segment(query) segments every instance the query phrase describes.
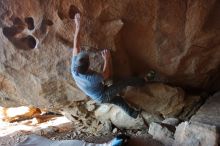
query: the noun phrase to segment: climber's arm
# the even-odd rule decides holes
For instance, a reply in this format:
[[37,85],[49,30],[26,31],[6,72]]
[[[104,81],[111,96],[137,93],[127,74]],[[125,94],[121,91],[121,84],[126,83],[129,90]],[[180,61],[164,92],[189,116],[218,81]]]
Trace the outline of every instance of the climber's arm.
[[78,12],[75,16],[75,26],[76,26],[74,35],[73,50],[73,56],[77,55],[80,51],[80,49],[78,37],[80,29],[80,15]]
[[104,60],[104,65],[102,75],[104,79],[104,80],[109,78],[111,76],[112,72],[111,68],[112,69],[111,63],[112,59],[111,61],[111,55],[109,50],[106,49],[101,52],[102,54],[102,56]]

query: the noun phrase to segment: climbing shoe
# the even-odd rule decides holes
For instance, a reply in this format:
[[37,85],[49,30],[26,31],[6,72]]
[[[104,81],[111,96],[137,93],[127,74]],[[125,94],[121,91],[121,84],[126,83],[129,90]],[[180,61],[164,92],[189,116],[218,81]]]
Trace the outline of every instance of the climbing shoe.
[[163,76],[160,74],[152,70],[150,71],[146,74],[145,79],[147,82],[159,82],[168,83],[168,79],[164,76]]
[[121,146],[126,143],[129,138],[130,140],[130,137],[124,134],[120,134],[116,136],[111,142],[111,146]]
[[153,81],[154,80],[156,76],[156,72],[152,70],[148,72],[146,76],[146,77],[148,80],[149,81]]

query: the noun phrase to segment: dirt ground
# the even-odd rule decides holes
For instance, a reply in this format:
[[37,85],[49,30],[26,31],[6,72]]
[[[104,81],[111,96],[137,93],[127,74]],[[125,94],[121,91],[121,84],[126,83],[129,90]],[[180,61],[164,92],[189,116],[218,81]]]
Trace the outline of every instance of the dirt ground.
[[76,127],[79,126],[75,124],[64,117],[63,116],[59,116],[49,120],[50,121],[45,121],[41,123],[34,123],[34,119],[31,119],[17,122],[13,122],[11,123],[0,120],[0,146],[13,146],[23,141],[27,138],[27,136],[31,134],[35,134],[46,137],[47,138],[53,140],[72,140],[76,139],[80,140],[84,140],[91,143],[104,143],[110,141],[115,135],[123,133],[131,136],[131,138],[128,142],[127,146],[162,146],[162,144],[152,139],[152,137],[147,133],[148,129],[136,130],[127,130],[119,129],[116,127],[112,127],[113,130],[106,134],[105,135],[101,134],[102,135],[95,133],[85,133],[85,131],[81,131]]
[[[66,140],[79,139],[84,140],[88,142],[95,143],[102,143],[110,141],[114,136],[113,134],[106,135],[101,137],[93,137],[95,136],[87,137],[78,137],[73,135],[74,132],[72,131],[67,131],[69,132],[57,133],[51,133],[46,135],[42,135],[50,139],[55,140]],[[132,138],[128,141],[127,146],[163,146],[162,144],[157,141],[153,140],[151,136],[148,134],[144,134],[138,135],[132,134],[131,137]],[[25,132],[19,131],[21,132],[17,132],[4,137],[0,137],[0,146],[13,146],[18,143],[24,141],[27,136],[28,135],[32,133]]]

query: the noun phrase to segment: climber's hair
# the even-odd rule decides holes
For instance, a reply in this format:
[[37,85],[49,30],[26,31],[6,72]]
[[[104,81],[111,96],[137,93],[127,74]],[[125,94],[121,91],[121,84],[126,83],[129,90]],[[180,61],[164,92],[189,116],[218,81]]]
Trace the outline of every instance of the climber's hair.
[[89,68],[90,62],[88,58],[83,58],[79,61],[81,62],[80,66],[78,66],[76,67],[76,71],[81,74],[85,74],[88,70]]

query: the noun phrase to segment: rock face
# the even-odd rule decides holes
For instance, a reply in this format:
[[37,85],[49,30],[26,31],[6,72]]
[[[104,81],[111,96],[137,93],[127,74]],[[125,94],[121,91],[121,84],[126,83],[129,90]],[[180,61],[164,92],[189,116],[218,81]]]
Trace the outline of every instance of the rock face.
[[[217,92],[206,101],[204,105],[201,106],[201,107],[196,114],[192,116],[192,118],[188,121],[183,122],[179,124],[180,121],[178,119],[172,118],[165,119],[162,123],[158,122],[159,123],[152,122],[150,125],[149,130],[149,134],[151,134],[152,135],[154,139],[156,139],[160,141],[165,145],[182,146],[215,146],[219,145],[219,126],[220,105],[219,107],[220,102],[219,98],[220,92]],[[175,130],[175,135],[174,133]]]
[[173,135],[174,135],[175,127],[169,125],[156,123],[152,122],[150,125],[149,130],[149,135],[150,133],[153,137],[155,139],[161,142],[166,146],[171,146],[173,144],[174,140]]
[[178,125],[177,129],[175,133],[175,140],[173,144],[174,145],[182,145],[180,146],[191,145],[195,146],[199,145],[204,146],[208,145],[211,146],[215,146],[219,145],[219,135],[220,123],[219,119],[220,111],[220,99],[219,101],[220,92],[217,92],[207,100],[205,104],[201,106],[201,107],[195,115],[191,118],[189,122],[184,122],[179,125]]
[[209,125],[195,122],[194,123],[182,122],[177,128],[175,134],[175,140],[173,144],[173,146],[177,146],[175,145],[182,146],[216,146],[220,143],[218,143],[219,139],[219,135],[217,131],[216,126]]
[[[99,53],[100,48],[111,48],[113,57],[114,78],[126,78],[132,75],[145,74],[149,69],[153,69],[165,75],[172,84],[192,87],[210,89],[214,90],[220,87],[220,79],[219,75],[220,71],[220,32],[219,27],[220,23],[219,19],[220,15],[220,1],[216,0],[181,0],[177,1],[169,0],[155,0],[151,1],[141,0],[91,0],[87,1],[81,0],[4,0],[0,0],[0,7],[0,105],[5,106],[31,105],[52,110],[70,109],[75,102],[86,99],[85,95],[79,91],[71,77],[70,72],[70,66],[71,52],[69,48],[72,46],[74,28],[73,17],[76,12],[80,12],[82,16],[80,41],[84,49],[94,50],[96,52],[91,57],[93,68],[99,71],[103,63]],[[177,102],[178,106],[171,104],[171,108],[177,108],[177,112],[182,108],[183,104],[182,92],[178,92]],[[172,111],[168,108],[162,115],[169,115]]]
[[[164,120],[164,118],[172,117],[187,117],[186,115],[190,114],[191,109],[193,111],[192,107],[197,105],[200,101],[200,97],[196,96],[190,96],[188,97],[182,89],[173,87],[167,85],[155,83],[155,84],[148,85],[141,87],[132,87],[128,88],[125,92],[125,99],[132,107],[140,108],[144,111],[141,114],[145,121],[149,124],[152,122],[160,122]],[[109,104],[105,104],[100,107],[95,111],[95,115],[100,119],[110,121],[118,127],[124,128],[135,129],[139,129],[143,127],[145,123],[139,119],[133,119],[126,114],[123,110],[116,106]],[[178,124],[178,120],[173,122],[171,118],[170,123],[174,123]],[[168,123],[170,121],[164,121]]]
[[195,122],[197,122],[206,124],[211,125],[215,125],[219,131],[220,129],[220,116],[219,118],[220,112],[220,92],[217,92],[217,93],[210,97],[209,98],[203,106],[199,109],[197,113],[193,116],[192,117],[190,121]]
[[138,129],[147,128],[143,120],[144,119],[139,118],[135,119],[129,116],[121,109],[116,106],[107,104],[100,106],[95,112],[96,117],[102,121],[108,121],[112,123],[118,127],[120,128],[133,129]]
[[159,83],[155,83],[153,84],[147,84],[146,86],[140,87],[130,87],[126,89],[125,94],[125,99],[137,107],[141,108],[145,111],[154,115],[159,115],[165,118],[179,116],[182,114],[186,115],[190,113],[189,109],[193,109],[193,105],[194,106],[199,103],[200,99],[200,97],[196,96],[190,96],[186,95],[184,91],[180,88],[173,87],[163,84]]

